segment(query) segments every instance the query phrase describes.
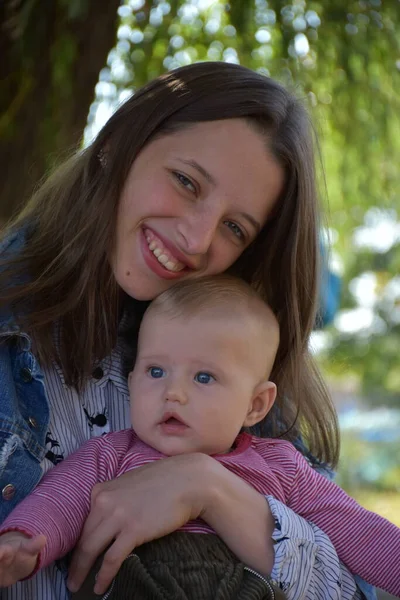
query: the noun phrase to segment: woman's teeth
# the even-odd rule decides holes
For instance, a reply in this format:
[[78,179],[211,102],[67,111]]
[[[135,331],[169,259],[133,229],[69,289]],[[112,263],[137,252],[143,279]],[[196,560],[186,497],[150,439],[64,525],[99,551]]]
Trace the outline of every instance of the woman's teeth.
[[147,237],[147,241],[150,249],[159,262],[168,270],[174,272],[178,272],[184,269],[184,265],[178,261],[171,260],[171,257],[166,254],[164,249],[160,248],[155,240],[151,240]]

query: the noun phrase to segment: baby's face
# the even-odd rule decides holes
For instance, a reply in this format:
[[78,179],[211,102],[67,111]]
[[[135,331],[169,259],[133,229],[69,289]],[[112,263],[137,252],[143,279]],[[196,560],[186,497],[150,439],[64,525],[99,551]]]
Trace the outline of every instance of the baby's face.
[[257,340],[260,336],[255,321],[236,322],[231,318],[216,319],[203,316],[175,318],[162,313],[154,312],[145,317],[141,327],[136,365],[129,378],[132,427],[143,441],[167,455],[197,452],[216,454],[228,451],[246,420],[255,390],[265,378],[265,344],[263,357]]

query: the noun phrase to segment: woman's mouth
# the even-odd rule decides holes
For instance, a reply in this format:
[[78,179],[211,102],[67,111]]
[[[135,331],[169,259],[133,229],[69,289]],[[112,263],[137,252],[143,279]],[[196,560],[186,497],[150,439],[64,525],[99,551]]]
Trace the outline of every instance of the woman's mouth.
[[150,251],[161,265],[168,271],[172,273],[178,273],[184,269],[185,269],[185,265],[172,255],[171,251],[166,248],[160,238],[157,237],[152,230],[146,228],[143,231],[148,247]]

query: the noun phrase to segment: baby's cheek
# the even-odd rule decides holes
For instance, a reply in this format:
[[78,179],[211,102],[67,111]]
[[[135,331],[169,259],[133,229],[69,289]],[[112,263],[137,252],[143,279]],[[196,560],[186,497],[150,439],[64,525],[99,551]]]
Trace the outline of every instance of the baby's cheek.
[[135,430],[140,426],[143,417],[143,413],[145,409],[140,402],[135,400],[131,398],[131,419],[132,425]]
[[209,409],[207,412],[205,417],[207,428],[210,432],[218,432],[220,435],[222,431],[223,432],[226,426],[226,422],[228,417],[227,411],[223,410],[216,406]]

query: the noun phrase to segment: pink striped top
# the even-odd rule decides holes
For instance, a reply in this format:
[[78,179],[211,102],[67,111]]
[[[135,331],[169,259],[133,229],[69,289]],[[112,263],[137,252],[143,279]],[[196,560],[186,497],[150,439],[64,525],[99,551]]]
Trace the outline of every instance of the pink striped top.
[[[361,507],[340,488],[312,469],[302,455],[288,441],[256,438],[242,433],[237,439],[232,452],[214,457],[228,469],[250,484],[263,495],[272,495],[309,521],[313,522],[329,535],[339,557],[351,572],[395,595],[400,595],[400,529],[385,519]],[[10,530],[20,530],[29,535],[44,534],[48,541],[39,559],[38,568],[42,568],[68,552],[75,546],[90,509],[91,490],[96,483],[113,479],[135,468],[166,457],[156,450],[143,443],[132,430],[124,430],[90,440],[76,452],[48,472],[31,495],[20,503],[3,524],[0,533]],[[205,522],[198,520],[189,522],[183,529],[192,532],[213,532]]]

